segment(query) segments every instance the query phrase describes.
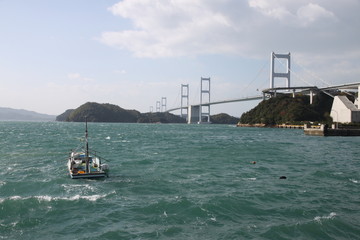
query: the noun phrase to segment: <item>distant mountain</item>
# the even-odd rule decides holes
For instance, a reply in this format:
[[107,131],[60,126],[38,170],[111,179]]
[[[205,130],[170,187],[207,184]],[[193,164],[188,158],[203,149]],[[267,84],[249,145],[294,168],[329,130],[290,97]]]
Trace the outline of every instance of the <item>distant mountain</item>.
[[37,112],[20,109],[16,109],[0,107],[0,121],[55,121],[56,116],[44,114],[37,113]]

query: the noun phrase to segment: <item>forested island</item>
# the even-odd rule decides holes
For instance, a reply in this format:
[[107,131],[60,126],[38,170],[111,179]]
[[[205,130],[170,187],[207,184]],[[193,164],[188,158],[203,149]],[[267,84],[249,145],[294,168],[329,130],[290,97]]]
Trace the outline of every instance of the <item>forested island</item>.
[[239,122],[239,125],[243,124],[243,125],[247,124],[252,125],[261,124],[267,126],[271,126],[281,124],[302,124],[305,122],[314,122],[331,123],[332,119],[330,116],[331,107],[332,107],[333,98],[323,93],[319,93],[314,97],[313,104],[310,104],[309,96],[303,95],[298,95],[294,98],[290,95],[280,95],[261,102],[256,107],[242,115]]
[[81,122],[85,121],[85,117],[89,122],[112,122],[135,123],[186,123],[185,119],[169,113],[145,113],[143,114],[136,110],[130,110],[124,109],[116,105],[111,104],[107,103],[103,104],[92,102],[88,102],[75,109],[71,109],[67,110],[56,118],[57,121],[77,122]]

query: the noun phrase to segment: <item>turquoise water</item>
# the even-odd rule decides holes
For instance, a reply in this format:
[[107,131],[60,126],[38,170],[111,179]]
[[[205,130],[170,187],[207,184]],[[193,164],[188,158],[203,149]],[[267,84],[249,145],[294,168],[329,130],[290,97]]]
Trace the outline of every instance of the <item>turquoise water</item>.
[[[84,123],[48,123],[0,122],[0,142],[1,160],[0,183],[0,239],[302,239],[360,239],[360,162],[359,149],[360,137],[317,137],[305,136],[301,130],[279,129],[237,128],[233,126],[223,125],[109,124],[99,123],[89,123],[89,147],[98,150],[110,166],[110,177],[103,180],[70,179],[66,167],[66,159],[70,149],[77,147],[84,134]],[[278,177],[287,176],[285,180]]]

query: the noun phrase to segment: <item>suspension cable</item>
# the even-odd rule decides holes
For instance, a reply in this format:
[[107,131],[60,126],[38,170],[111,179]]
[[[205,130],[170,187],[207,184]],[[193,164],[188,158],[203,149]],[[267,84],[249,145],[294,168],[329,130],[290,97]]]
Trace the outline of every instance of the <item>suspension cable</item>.
[[303,71],[307,73],[311,76],[318,79],[323,83],[328,86],[331,86],[331,84],[330,84],[320,77],[316,75],[308,70],[306,68],[296,61],[294,61],[297,65],[301,67]]
[[248,89],[250,85],[254,83],[258,78],[263,71],[266,65],[268,65],[268,62],[265,62],[261,68],[251,82],[243,89],[242,90],[244,91]]
[[312,84],[311,84],[305,80],[298,74],[287,67],[275,56],[275,59],[290,72],[296,76],[302,81],[310,86],[314,85]]

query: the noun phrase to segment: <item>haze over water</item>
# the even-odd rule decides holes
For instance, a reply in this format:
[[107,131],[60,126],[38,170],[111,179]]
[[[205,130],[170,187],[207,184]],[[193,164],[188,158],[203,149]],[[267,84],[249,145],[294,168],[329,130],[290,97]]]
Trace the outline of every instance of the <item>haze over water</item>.
[[[357,239],[360,234],[360,183],[359,166],[360,160],[358,148],[360,141],[359,137],[317,137],[305,136],[302,130],[284,129],[237,128],[229,125],[122,124],[89,123],[89,147],[98,150],[110,166],[110,177],[103,180],[71,180],[65,167],[68,152],[80,144],[84,134],[84,123],[34,122],[0,122],[0,145],[2,169],[0,173],[0,239]],[[288,179],[278,179],[284,175]]]

